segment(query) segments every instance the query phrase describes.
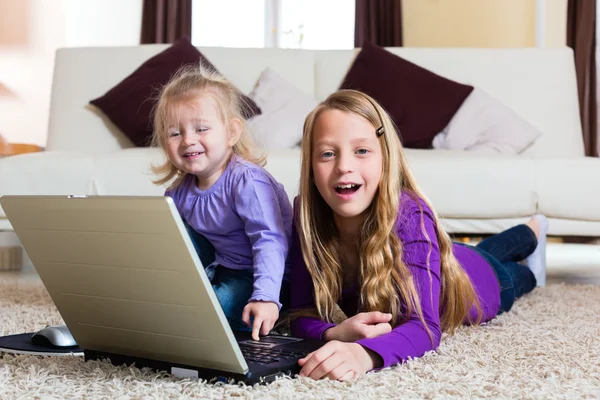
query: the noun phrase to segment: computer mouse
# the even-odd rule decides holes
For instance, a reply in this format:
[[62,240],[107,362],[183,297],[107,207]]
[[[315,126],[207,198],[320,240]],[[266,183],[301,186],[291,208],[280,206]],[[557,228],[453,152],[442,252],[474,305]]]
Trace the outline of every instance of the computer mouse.
[[46,347],[75,347],[78,346],[66,325],[57,325],[55,326],[49,326],[33,334],[31,340],[33,344]]

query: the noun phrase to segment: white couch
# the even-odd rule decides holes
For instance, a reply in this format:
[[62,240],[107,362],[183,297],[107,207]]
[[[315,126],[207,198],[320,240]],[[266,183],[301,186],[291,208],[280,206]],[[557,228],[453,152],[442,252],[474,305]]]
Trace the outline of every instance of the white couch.
[[[467,234],[494,233],[524,220],[535,213],[543,213],[550,218],[550,235],[600,237],[600,159],[584,158],[572,51],[568,49],[452,49],[390,48],[392,52],[448,78],[480,87],[502,101],[544,133],[534,145],[518,156],[496,155],[492,156],[463,151],[425,150],[406,150],[409,161],[421,187],[441,216],[444,227],[450,232]],[[162,160],[158,149],[134,148],[121,132],[87,105],[88,101],[103,94],[147,59],[164,49],[169,45],[144,45],[135,47],[70,48],[58,50],[56,57],[46,152],[0,158],[0,194],[162,195],[164,189],[151,184],[150,164]],[[358,50],[327,51],[264,49],[200,48],[215,66],[244,92],[249,93],[264,67],[270,66],[293,84],[320,101],[336,89]],[[300,155],[297,149],[269,153],[267,168],[285,187],[291,199],[296,193],[299,174]],[[0,209],[0,229],[10,229],[10,225]]]

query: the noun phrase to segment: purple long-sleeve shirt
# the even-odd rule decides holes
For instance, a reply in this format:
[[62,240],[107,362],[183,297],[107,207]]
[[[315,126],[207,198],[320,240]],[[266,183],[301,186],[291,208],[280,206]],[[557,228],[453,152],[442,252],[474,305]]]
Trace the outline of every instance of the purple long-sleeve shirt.
[[[383,368],[413,358],[419,357],[428,351],[438,348],[441,336],[440,315],[440,254],[436,234],[436,228],[431,211],[427,205],[421,201],[424,228],[430,240],[428,241],[421,229],[421,213],[417,201],[403,192],[401,197],[399,214],[396,229],[403,246],[403,260],[412,273],[419,297],[424,319],[433,337],[432,342],[423,324],[414,311],[407,322],[395,327],[391,332],[374,338],[363,339],[356,342],[382,356]],[[482,322],[488,321],[496,316],[500,305],[500,296],[499,283],[491,266],[475,250],[453,243],[453,253],[470,278],[478,296],[482,310]],[[302,257],[298,234],[294,225],[292,236],[291,261],[291,309],[315,308],[313,283]],[[300,317],[292,322],[292,331],[295,336],[314,339],[322,339],[323,333],[336,324],[309,317]],[[342,298],[338,303],[348,317],[358,314],[358,287],[343,289]],[[466,322],[476,320],[477,310],[473,307]],[[430,250],[429,268],[431,275],[431,281],[427,269],[427,255]]]
[[283,187],[265,169],[233,154],[224,172],[210,188],[201,191],[196,184],[196,176],[188,174],[177,188],[166,191],[165,195],[172,197],[177,208],[183,219],[196,231],[204,236],[214,246],[216,255],[215,264],[234,269],[254,271],[254,280],[253,293],[248,301],[271,301],[282,307],[279,298],[282,280],[289,271],[286,262],[289,248],[293,212],[291,204]]

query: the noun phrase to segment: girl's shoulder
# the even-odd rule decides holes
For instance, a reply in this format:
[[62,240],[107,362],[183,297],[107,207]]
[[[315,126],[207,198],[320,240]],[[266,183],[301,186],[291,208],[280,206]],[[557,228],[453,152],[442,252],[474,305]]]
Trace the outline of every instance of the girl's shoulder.
[[427,225],[431,223],[435,224],[434,213],[426,201],[415,193],[411,191],[403,191],[400,198],[399,212],[396,221],[396,230],[399,236],[404,237],[412,236],[416,232],[420,232],[423,223]]
[[267,180],[272,183],[276,183],[276,181],[272,175],[263,167],[247,160],[239,156],[235,155],[230,161],[228,178],[233,182],[239,182],[240,180]]
[[403,190],[400,195],[399,216],[408,215],[412,214],[416,212],[421,213],[427,213],[431,214],[432,210],[425,200],[412,191],[407,190]]
[[[413,242],[421,240],[425,240],[429,241],[434,236],[437,229],[433,212],[425,200],[413,192],[403,192],[401,196],[398,216],[396,222],[396,233],[403,243]],[[424,231],[427,231],[427,235],[424,235]]]

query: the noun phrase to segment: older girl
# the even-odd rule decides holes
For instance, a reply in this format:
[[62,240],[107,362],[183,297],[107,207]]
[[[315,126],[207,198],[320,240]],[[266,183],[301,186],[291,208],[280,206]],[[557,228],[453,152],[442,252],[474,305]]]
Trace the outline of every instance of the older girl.
[[[300,190],[295,205],[295,226],[292,237],[292,308],[296,317],[292,322],[292,331],[296,336],[326,340],[327,344],[299,361],[302,375],[314,378],[348,379],[378,367],[386,367],[423,354],[438,347],[443,330],[452,332],[463,323],[479,323],[489,321],[499,313],[510,309],[515,299],[532,290],[537,285],[532,269],[542,278],[545,270],[543,240],[547,226],[546,218],[540,216],[484,241],[477,247],[453,244],[440,226],[434,209],[419,189],[409,168],[395,128],[388,114],[369,96],[357,91],[343,90],[332,94],[307,117],[304,128]],[[527,259],[529,267],[516,262]]]

